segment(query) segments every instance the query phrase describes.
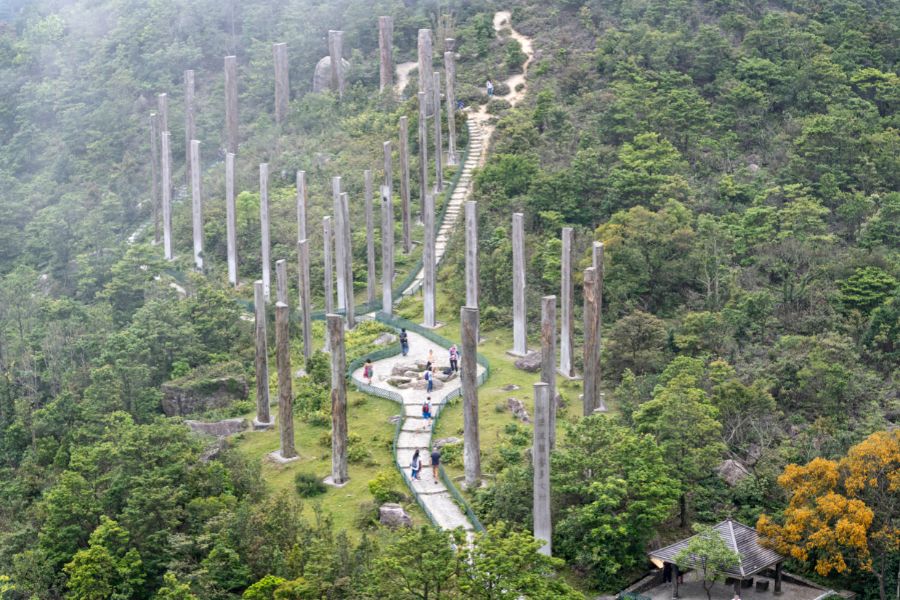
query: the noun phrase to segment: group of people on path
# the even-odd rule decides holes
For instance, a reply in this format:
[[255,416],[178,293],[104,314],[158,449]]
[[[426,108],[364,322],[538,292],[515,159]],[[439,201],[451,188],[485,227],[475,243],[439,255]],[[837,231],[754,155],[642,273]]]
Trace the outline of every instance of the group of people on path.
[[[421,472],[423,465],[420,455],[421,449],[416,449],[411,461],[411,478],[418,481],[421,481]],[[441,455],[439,448],[434,448],[430,454],[433,479],[436,484],[439,480],[439,470]]]

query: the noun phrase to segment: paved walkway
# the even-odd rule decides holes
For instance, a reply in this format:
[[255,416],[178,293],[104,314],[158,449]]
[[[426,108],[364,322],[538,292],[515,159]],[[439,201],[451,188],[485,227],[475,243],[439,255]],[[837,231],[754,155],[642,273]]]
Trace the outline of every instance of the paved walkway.
[[[447,349],[413,332],[408,332],[410,347],[409,356],[396,355],[374,363],[373,387],[389,390],[399,395],[403,402],[403,424],[397,443],[397,463],[406,481],[412,484],[412,489],[431,514],[436,524],[443,529],[452,530],[462,526],[467,532],[474,529],[463,511],[455,502],[446,487],[440,481],[434,482],[430,465],[431,429],[421,417],[421,408],[427,394],[424,390],[398,389],[386,383],[394,366],[398,364],[426,360],[429,349],[433,350],[437,364],[449,364]],[[444,387],[431,393],[432,401],[432,413],[435,417],[444,408],[446,396],[460,387],[460,379],[457,377],[445,383]],[[415,449],[419,449],[423,465],[420,481],[412,481],[410,477],[411,459]],[[362,366],[352,374],[353,381],[364,382]],[[484,368],[478,365],[479,375]]]

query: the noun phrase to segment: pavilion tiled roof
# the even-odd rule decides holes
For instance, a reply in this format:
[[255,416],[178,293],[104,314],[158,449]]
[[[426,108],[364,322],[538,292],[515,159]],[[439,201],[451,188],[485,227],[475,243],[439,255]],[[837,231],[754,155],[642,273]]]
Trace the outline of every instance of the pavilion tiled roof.
[[[733,520],[728,519],[712,527],[721,537],[727,546],[739,556],[738,564],[724,570],[727,574],[737,577],[747,577],[783,561],[785,557],[770,549],[762,547],[759,543],[759,537],[755,529]],[[676,543],[650,552],[651,557],[666,562],[674,563],[676,558],[688,545],[695,535]]]

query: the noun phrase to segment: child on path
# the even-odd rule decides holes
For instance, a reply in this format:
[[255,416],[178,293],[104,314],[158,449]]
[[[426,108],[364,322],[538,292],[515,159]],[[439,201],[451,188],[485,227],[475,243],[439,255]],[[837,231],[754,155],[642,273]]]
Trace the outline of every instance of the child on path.
[[370,358],[367,358],[364,368],[363,375],[367,381],[368,385],[372,385],[373,371],[373,365]]
[[441,454],[439,449],[436,446],[431,453],[431,466],[432,466],[434,482],[437,483],[439,479],[439,469]]
[[407,356],[409,349],[408,336],[405,328],[401,328],[401,333],[400,331],[399,339],[401,347],[402,356]]
[[458,360],[459,356],[457,347],[454,343],[449,350],[449,354],[450,366],[451,372],[458,372]]
[[411,465],[411,478],[415,480],[420,480],[419,472],[421,468],[421,464],[420,453],[419,449],[416,449],[412,458]]
[[428,395],[422,407],[422,414],[423,418],[426,422],[426,429],[430,429],[432,416],[431,411],[431,397]]

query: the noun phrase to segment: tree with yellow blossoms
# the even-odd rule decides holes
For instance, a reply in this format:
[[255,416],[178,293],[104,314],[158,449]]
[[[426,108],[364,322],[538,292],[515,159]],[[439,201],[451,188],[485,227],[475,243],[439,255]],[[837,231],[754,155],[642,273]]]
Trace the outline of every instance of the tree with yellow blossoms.
[[760,517],[757,527],[764,544],[787,556],[813,566],[822,577],[834,573],[848,573],[854,570],[871,573],[877,580],[881,600],[887,600],[885,585],[885,571],[891,556],[900,552],[900,430],[889,432],[877,432],[851,448],[846,456],[837,461],[816,458],[804,466],[789,464],[777,482],[791,498],[783,516],[783,524],[779,524],[766,515]]

